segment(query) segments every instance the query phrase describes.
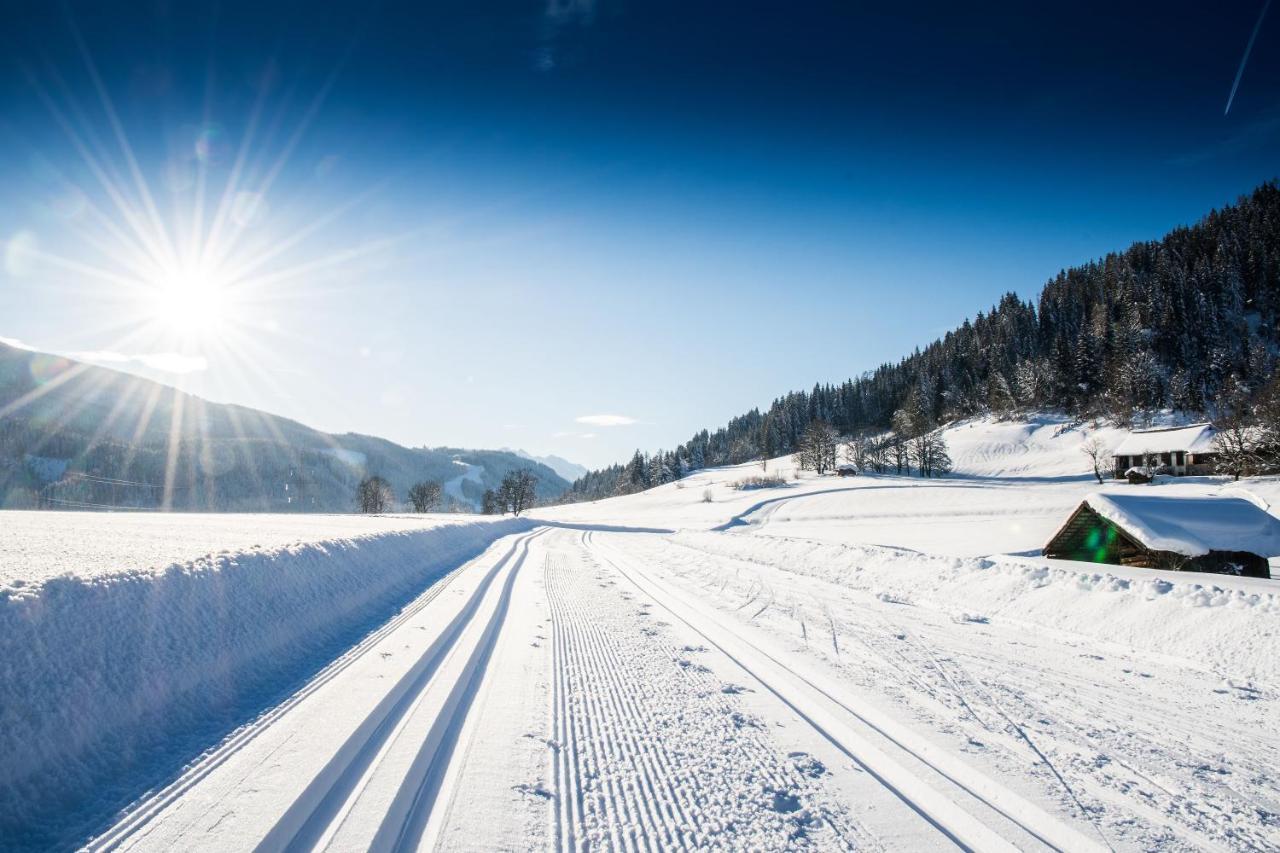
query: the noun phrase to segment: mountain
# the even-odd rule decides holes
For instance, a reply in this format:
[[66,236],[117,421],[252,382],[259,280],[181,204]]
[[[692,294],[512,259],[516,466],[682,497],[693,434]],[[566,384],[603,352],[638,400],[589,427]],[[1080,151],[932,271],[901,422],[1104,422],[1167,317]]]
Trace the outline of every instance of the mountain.
[[213,403],[151,380],[57,356],[0,345],[0,508],[18,508],[45,505],[72,508],[165,508],[194,511],[350,511],[354,506],[354,487],[367,473],[384,476],[402,501],[412,483],[427,479],[447,484],[468,475],[446,491],[452,502],[465,509],[476,508],[483,490],[496,487],[506,472],[531,467],[538,478],[537,495],[542,501],[556,498],[569,483],[548,466],[510,452],[453,448],[408,448],[380,438],[357,434],[330,435],[288,419],[245,407]]
[[558,475],[567,481],[571,482],[587,474],[590,470],[585,466],[571,462],[557,455],[535,456],[521,449],[502,448],[505,451],[510,452],[524,459],[540,463],[555,471]]
[[821,384],[777,398],[767,410],[753,409],[718,429],[701,431],[673,450],[635,454],[630,462],[592,472],[576,482],[566,497],[579,501],[641,489],[679,477],[687,470],[791,453],[810,422],[827,421],[843,435],[892,428],[897,412],[921,428],[977,414],[1007,415],[1019,410],[1057,410],[1079,417],[1102,415],[1121,425],[1149,421],[1154,412],[1166,409],[1193,414],[1240,409],[1272,383],[1280,351],[1280,187],[1270,182],[1189,227],[1179,227],[1160,240],[1139,243],[1092,263],[1062,271],[1045,285],[1034,303],[1007,293],[996,306],[905,358],[838,385]]

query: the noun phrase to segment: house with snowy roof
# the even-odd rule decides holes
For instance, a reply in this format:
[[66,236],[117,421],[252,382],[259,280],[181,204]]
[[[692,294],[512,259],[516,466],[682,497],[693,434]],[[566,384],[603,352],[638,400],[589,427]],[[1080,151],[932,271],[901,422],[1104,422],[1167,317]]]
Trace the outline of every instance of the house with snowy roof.
[[1144,472],[1148,475],[1159,472],[1181,476],[1191,474],[1210,474],[1217,455],[1214,443],[1215,430],[1209,422],[1185,426],[1132,431],[1113,451],[1114,475],[1117,479],[1123,479],[1131,469],[1151,469]]
[[1269,557],[1280,556],[1280,520],[1269,513],[1266,505],[1247,493],[1215,495],[1163,495],[1145,491],[1141,492],[1094,493],[1087,496],[1043,549],[1045,557],[1160,569],[1223,573],[1270,579]]

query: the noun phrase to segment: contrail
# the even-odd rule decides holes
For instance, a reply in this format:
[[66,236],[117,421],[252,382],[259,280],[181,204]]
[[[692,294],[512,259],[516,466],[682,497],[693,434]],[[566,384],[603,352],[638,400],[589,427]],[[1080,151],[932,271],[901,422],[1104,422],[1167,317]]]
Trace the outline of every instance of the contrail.
[[1242,58],[1224,111],[1224,116],[1228,114],[1242,77],[1246,65],[1255,41],[1272,0],[1266,0],[1256,22]]

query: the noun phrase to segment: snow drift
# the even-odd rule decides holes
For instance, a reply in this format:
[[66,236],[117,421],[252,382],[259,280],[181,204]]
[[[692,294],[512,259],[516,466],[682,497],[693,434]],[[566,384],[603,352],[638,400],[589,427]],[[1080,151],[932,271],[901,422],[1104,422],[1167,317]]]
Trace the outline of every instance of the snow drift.
[[1280,589],[1274,581],[1011,557],[959,558],[924,554],[906,549],[867,545],[843,545],[780,537],[755,537],[684,531],[671,538],[675,542],[702,551],[821,580],[884,600],[943,610],[963,621],[1002,620],[1024,625],[1030,630],[1077,634],[1179,662],[1224,678],[1280,685],[1280,662],[1271,639],[1280,634]]
[[281,700],[309,676],[447,572],[484,550],[496,538],[531,527],[527,520],[447,522],[429,528],[210,556],[159,570],[51,579],[30,588],[0,590],[0,838],[18,847],[58,846],[79,837],[128,801],[142,786],[157,782],[263,708]]

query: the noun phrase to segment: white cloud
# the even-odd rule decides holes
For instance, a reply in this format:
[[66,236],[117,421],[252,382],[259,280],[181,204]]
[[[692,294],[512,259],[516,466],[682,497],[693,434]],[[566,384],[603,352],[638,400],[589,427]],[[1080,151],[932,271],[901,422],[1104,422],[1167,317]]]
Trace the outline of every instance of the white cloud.
[[129,354],[112,351],[84,351],[67,353],[67,357],[96,364],[115,364],[136,363],[158,371],[177,374],[185,374],[208,370],[208,360],[202,356],[194,356],[171,352]]
[[613,414],[597,414],[580,416],[575,419],[577,423],[600,427],[611,427],[631,425],[637,423],[636,419],[628,416]]
[[137,355],[132,358],[148,367],[161,371],[181,374],[204,371],[208,369],[208,360],[202,356],[190,356],[177,353],[154,353]]
[[[104,365],[116,365],[134,363],[162,372],[178,374],[185,374],[207,370],[208,362],[205,357],[188,355],[174,352],[141,353],[131,354],[107,350],[94,350],[57,353],[66,357],[80,361]],[[30,351],[40,351],[35,347],[15,338],[0,337],[0,343],[19,349]]]
[[35,348],[15,338],[0,337],[0,342],[16,349],[31,351],[35,351]]

